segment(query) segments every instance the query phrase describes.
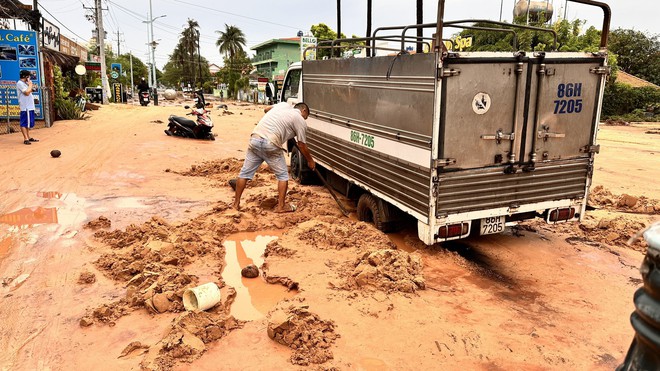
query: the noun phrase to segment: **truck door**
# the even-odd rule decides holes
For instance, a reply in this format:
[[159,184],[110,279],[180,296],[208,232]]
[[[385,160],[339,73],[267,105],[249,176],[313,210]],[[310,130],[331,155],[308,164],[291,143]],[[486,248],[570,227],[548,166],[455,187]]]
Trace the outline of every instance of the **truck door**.
[[601,80],[605,76],[599,71],[603,71],[603,58],[560,57],[530,60],[532,76],[529,88],[531,98],[529,102],[527,131],[523,151],[525,161],[531,163],[588,157],[597,126],[596,119]]
[[527,169],[533,169],[535,163],[589,157],[596,128],[595,124],[604,62],[604,58],[580,53],[558,53],[546,58],[543,54],[530,58],[449,58],[445,60],[442,96],[439,158],[447,164],[445,171],[511,165],[523,166]]
[[517,161],[517,151],[522,133],[526,78],[528,66],[523,59],[517,60],[508,53],[507,57],[483,59],[451,58],[445,60],[445,76],[443,80],[439,157],[450,161],[445,170],[479,168],[491,166],[504,166],[510,161]]
[[281,93],[281,102],[287,102],[291,104],[295,104],[302,100],[301,78],[302,70],[301,68],[290,68],[287,72],[283,85]]

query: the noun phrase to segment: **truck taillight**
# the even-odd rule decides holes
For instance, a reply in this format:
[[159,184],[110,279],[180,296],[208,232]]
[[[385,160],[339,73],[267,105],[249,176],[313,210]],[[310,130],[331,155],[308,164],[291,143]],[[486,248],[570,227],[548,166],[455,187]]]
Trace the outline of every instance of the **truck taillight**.
[[561,209],[556,209],[551,211],[549,215],[548,220],[549,222],[566,221],[574,218],[575,214],[575,209],[573,208],[563,208]]
[[469,230],[469,223],[457,223],[459,224],[446,225],[439,228],[438,234],[438,238],[444,239],[462,236],[467,234]]

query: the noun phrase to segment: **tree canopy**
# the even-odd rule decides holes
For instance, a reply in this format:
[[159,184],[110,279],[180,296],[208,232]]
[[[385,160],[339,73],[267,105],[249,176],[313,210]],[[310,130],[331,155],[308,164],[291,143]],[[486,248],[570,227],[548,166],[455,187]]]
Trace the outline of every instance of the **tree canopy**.
[[162,79],[165,84],[170,86],[189,85],[195,87],[201,87],[204,81],[210,79],[210,74],[208,66],[208,61],[199,54],[199,42],[200,34],[198,22],[192,19],[188,19],[184,29],[181,33],[178,43],[169,58],[169,60],[164,67],[164,73]]

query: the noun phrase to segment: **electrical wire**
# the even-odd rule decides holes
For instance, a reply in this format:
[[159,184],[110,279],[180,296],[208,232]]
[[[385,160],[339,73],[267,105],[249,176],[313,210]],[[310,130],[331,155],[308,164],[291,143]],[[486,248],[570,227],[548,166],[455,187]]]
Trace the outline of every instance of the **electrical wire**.
[[77,34],[66,26],[65,24],[60,21],[51,13],[42,5],[44,4],[39,4],[39,7],[52,17],[52,18],[64,28],[80,39],[82,40],[86,39]]

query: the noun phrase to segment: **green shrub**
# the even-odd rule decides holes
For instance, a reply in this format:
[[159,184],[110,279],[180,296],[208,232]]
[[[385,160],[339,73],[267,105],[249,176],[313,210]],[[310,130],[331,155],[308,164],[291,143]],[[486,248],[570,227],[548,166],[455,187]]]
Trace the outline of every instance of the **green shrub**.
[[653,87],[633,87],[619,83],[610,83],[606,85],[603,102],[602,119],[611,119],[620,118],[629,121],[656,121],[660,120],[657,116],[660,112],[660,89]]
[[85,118],[84,112],[77,105],[75,101],[67,99],[56,99],[54,104],[58,115],[62,120],[81,120]]

